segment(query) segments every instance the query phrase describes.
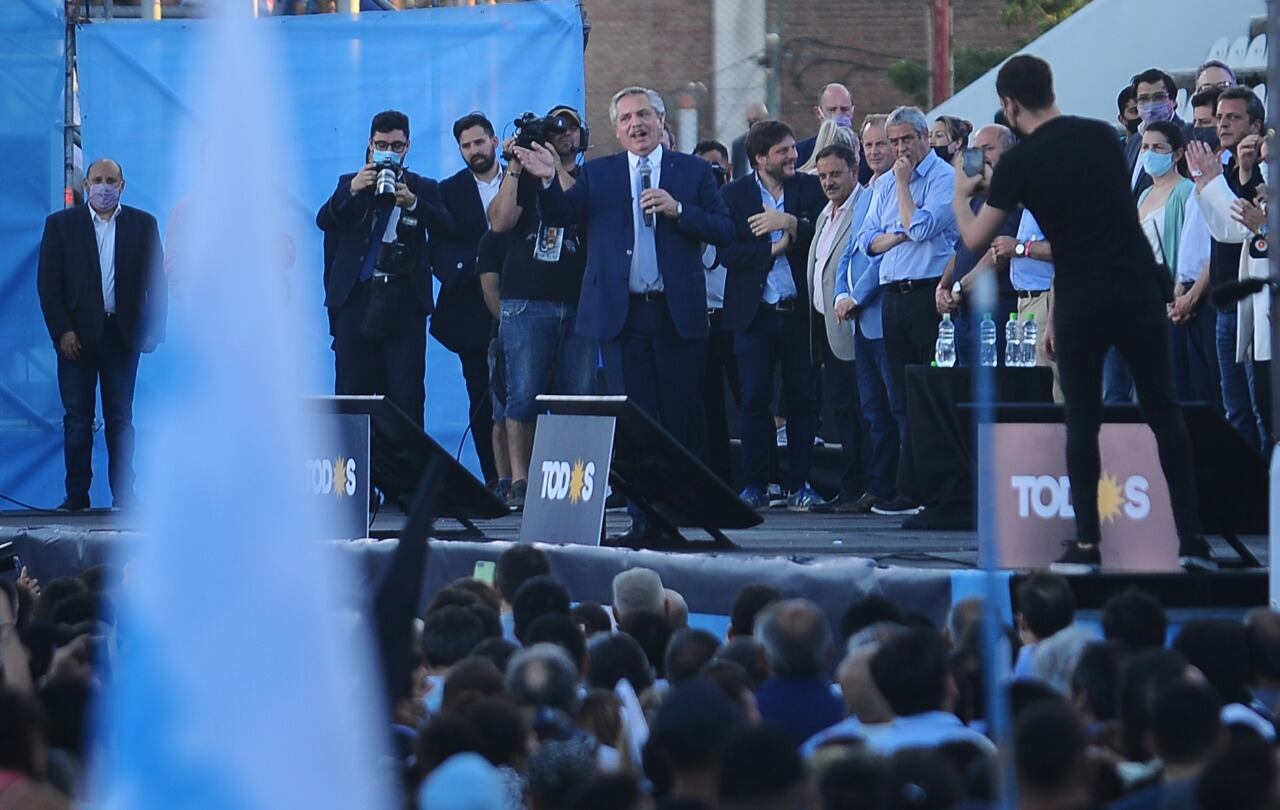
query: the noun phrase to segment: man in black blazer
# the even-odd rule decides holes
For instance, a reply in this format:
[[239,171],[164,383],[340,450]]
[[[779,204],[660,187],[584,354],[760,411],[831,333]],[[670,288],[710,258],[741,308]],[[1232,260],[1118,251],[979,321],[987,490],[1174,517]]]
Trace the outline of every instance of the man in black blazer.
[[787,412],[789,496],[787,507],[794,511],[808,511],[824,502],[808,484],[818,410],[817,374],[810,351],[812,323],[808,299],[807,259],[817,219],[828,202],[816,177],[796,171],[797,158],[795,138],[789,126],[779,120],[759,121],[748,133],[747,150],[756,171],[725,186],[721,192],[735,224],[735,239],[718,253],[727,271],[723,317],[725,326],[735,331],[735,349],[742,393],[740,413],[744,488],[741,498],[754,509],[768,509],[769,454],[776,440],[771,410],[775,367],[780,364]]
[[[329,310],[335,356],[335,394],[384,395],[418,425],[424,425],[426,319],[433,309],[427,234],[447,231],[453,224],[441,201],[436,182],[403,168],[410,144],[408,117],[399,111],[384,111],[374,116],[371,126],[369,160],[358,172],[341,175],[332,196],[320,207],[315,221],[326,236],[325,305]],[[386,167],[396,174],[394,194],[378,195],[378,176]]]
[[484,302],[476,266],[480,238],[489,228],[487,210],[500,188],[503,176],[497,157],[498,140],[491,122],[482,113],[471,113],[455,122],[453,132],[466,167],[441,182],[441,196],[456,225],[452,231],[432,240],[433,269],[442,286],[431,326],[431,336],[459,357],[468,395],[470,428],[485,483],[493,486],[503,477],[511,479],[504,426],[494,426],[488,353],[497,325]]
[[166,301],[162,249],[156,220],[151,214],[119,203],[125,184],[122,168],[112,159],[99,159],[89,166],[85,179],[86,204],[50,214],[46,222],[40,250],[37,285],[44,318],[58,355],[57,373],[64,414],[66,498],[59,509],[67,512],[88,510],[96,388],[101,388],[113,507],[131,507],[134,495],[132,403],[140,354],[153,352],[165,334]]
[[[732,226],[709,164],[700,158],[675,152],[660,146],[666,111],[660,95],[651,89],[633,86],[619,91],[612,97],[609,110],[617,138],[625,151],[586,162],[574,184],[566,190],[557,171],[558,156],[540,145],[515,151],[524,169],[542,181],[539,197],[544,224],[555,225],[585,224],[589,249],[575,325],[579,334],[601,341],[606,378],[611,392],[624,393],[697,456],[703,452],[705,428],[700,394],[703,357],[708,331],[705,270],[702,263],[703,243],[719,245],[731,238]],[[621,543],[647,540],[645,519],[634,511],[632,531]]]

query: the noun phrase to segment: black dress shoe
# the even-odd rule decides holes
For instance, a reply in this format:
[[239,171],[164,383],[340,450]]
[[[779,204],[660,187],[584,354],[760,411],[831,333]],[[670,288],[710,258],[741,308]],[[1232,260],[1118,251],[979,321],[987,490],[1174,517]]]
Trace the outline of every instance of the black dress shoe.
[[650,526],[639,528],[634,525],[627,532],[607,538],[602,544],[607,547],[628,548],[636,550],[646,549],[651,550],[668,550],[687,547],[682,538],[673,536],[656,527]]
[[90,501],[88,495],[68,495],[64,501],[56,509],[56,511],[63,512],[80,512],[87,511],[90,507]]

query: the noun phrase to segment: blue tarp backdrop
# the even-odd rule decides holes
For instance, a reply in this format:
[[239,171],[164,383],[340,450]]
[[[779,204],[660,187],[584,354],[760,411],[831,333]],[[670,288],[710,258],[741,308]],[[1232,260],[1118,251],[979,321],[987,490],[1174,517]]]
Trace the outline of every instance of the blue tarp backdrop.
[[[552,0],[467,8],[260,19],[274,45],[275,68],[262,76],[286,102],[278,117],[261,122],[260,148],[278,160],[293,181],[280,192],[279,227],[296,245],[296,261],[284,271],[293,305],[308,316],[312,351],[298,363],[310,372],[318,394],[332,392],[332,358],[323,307],[321,233],[314,227],[314,213],[333,190],[337,176],[362,164],[371,116],[377,111],[394,107],[410,115],[412,144],[407,163],[416,171],[441,180],[464,167],[451,132],[452,121],[473,110],[484,110],[499,128],[528,109],[540,113],[562,102],[582,109],[584,93],[580,12],[572,0]],[[0,158],[10,182],[9,199],[0,214],[0,493],[43,506],[59,502],[62,494],[61,419],[52,351],[35,296],[36,255],[44,216],[61,205],[62,21],[44,0],[9,0],[0,5]],[[116,158],[126,172],[125,202],[155,214],[165,237],[173,211],[186,196],[183,178],[201,157],[201,132],[218,123],[202,119],[199,69],[204,20],[85,25],[78,32],[80,96],[85,162],[101,156]],[[467,398],[457,357],[429,341],[426,428],[446,449],[457,450],[467,422]],[[161,348],[141,362],[135,413],[141,441],[165,385],[181,373]],[[181,279],[171,279],[170,331],[183,329],[183,311],[200,303],[183,298]],[[100,435],[95,450],[94,505],[108,503],[104,446]],[[237,205],[237,166],[226,166],[219,204]],[[139,469],[139,487],[144,501],[149,477],[182,472]],[[476,469],[469,438],[462,459]]]

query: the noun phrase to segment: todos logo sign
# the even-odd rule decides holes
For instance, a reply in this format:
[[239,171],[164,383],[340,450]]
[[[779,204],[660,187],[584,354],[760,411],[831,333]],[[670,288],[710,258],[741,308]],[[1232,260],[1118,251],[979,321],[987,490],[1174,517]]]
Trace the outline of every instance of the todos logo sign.
[[561,501],[568,499],[571,504],[590,501],[594,491],[594,478],[596,471],[595,462],[585,462],[578,458],[575,462],[546,460],[541,465],[542,479],[540,497],[545,500]]
[[338,457],[337,459],[311,459],[306,462],[308,484],[313,494],[326,496],[331,495],[340,498],[354,495],[357,487],[357,468],[355,459]]
[[[1075,513],[1072,503],[1070,483],[1068,476],[1030,475],[1015,475],[1010,477],[1010,485],[1018,494],[1018,518],[1029,518],[1032,514],[1041,519],[1074,519]],[[1140,475],[1131,475],[1122,482],[1108,472],[1099,479],[1098,494],[1098,510],[1100,523],[1112,523],[1122,515],[1134,521],[1144,520],[1151,514],[1150,485],[1148,479]]]

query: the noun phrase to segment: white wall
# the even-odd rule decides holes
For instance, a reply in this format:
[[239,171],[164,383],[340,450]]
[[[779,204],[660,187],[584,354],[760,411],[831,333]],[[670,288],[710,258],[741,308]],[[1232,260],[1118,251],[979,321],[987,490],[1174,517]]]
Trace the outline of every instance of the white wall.
[[[1131,76],[1153,66],[1170,71],[1193,69],[1202,62],[1215,40],[1225,35],[1232,39],[1248,33],[1251,18],[1266,15],[1266,0],[1095,0],[1019,52],[1040,56],[1052,65],[1059,107],[1064,113],[1116,121],[1116,96]],[[962,117],[980,126],[991,121],[999,105],[995,90],[996,68],[988,72],[951,99],[929,112],[929,119],[945,114]]]

